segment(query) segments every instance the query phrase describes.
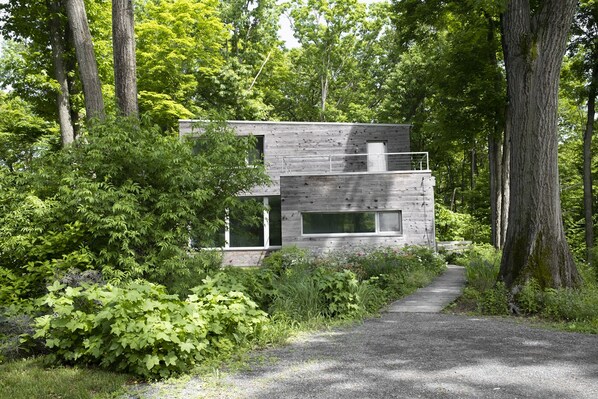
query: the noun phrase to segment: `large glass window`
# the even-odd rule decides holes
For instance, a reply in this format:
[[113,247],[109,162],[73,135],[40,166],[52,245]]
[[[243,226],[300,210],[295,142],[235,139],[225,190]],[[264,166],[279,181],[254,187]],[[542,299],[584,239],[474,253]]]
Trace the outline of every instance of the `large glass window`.
[[345,233],[375,233],[375,212],[352,212],[348,213],[303,213],[303,234],[309,234]]
[[369,233],[373,234],[378,233],[401,233],[401,211],[389,211],[387,212],[348,212],[326,213],[316,213],[308,212],[302,214],[302,218],[303,234],[352,234]]
[[[198,240],[191,240],[196,245],[224,248],[261,248],[282,245],[281,222],[281,203],[280,196],[273,196],[269,197],[262,197],[244,198],[244,212],[238,212],[230,211],[226,219],[226,226],[217,232],[207,240],[200,243]],[[253,210],[249,205],[249,201],[256,202],[263,204],[265,208],[256,208]]]
[[[254,214],[250,214],[247,209],[241,214],[236,216],[235,212],[230,212],[229,221],[229,247],[264,247],[264,227],[263,210],[258,208],[256,209]],[[262,198],[249,198],[242,201],[250,201],[254,202],[263,200]],[[258,220],[258,224],[254,223]]]
[[279,196],[273,196],[271,197],[267,197],[269,210],[268,216],[269,242],[269,246],[278,246],[282,245],[281,218],[281,200]]

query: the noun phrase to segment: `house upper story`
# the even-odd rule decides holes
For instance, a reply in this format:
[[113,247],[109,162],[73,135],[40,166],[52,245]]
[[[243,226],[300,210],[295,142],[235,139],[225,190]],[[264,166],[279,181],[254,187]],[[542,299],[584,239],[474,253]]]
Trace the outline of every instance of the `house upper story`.
[[[427,152],[410,153],[410,135],[411,125],[401,124],[334,123],[316,122],[276,122],[228,121],[227,124],[240,136],[252,135],[256,137],[257,146],[256,151],[258,156],[262,158],[268,174],[272,181],[271,185],[253,188],[250,195],[261,196],[280,195],[280,176],[331,174],[429,171]],[[179,124],[181,136],[201,135],[201,125],[195,120],[181,120]]]

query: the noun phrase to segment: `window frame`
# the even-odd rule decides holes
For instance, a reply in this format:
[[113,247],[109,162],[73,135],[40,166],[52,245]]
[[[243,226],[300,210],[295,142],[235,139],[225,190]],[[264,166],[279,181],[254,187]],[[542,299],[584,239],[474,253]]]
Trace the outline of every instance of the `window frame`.
[[[301,211],[301,236],[306,237],[344,237],[367,236],[403,236],[403,225],[402,210],[355,210],[353,211],[343,211],[335,212],[327,211],[323,212],[319,211]],[[338,233],[304,233],[304,221],[303,214],[345,214],[347,213],[375,213],[375,231],[373,232]],[[380,213],[398,213],[399,217],[399,231],[380,231]]]

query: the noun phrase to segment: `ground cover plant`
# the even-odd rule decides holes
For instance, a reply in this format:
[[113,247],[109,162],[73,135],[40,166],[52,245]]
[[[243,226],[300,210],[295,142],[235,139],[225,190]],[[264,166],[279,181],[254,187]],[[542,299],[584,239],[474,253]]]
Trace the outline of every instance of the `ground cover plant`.
[[467,285],[462,296],[456,303],[456,308],[463,311],[467,311],[490,315],[509,315],[514,314],[533,318],[550,323],[561,329],[598,334],[598,286],[595,265],[580,262],[578,266],[583,278],[583,285],[579,289],[561,288],[563,289],[544,288],[534,279],[527,281],[524,285],[516,287],[512,290],[508,290],[503,283],[498,281],[501,254],[491,246],[477,244],[468,253],[458,259],[457,263],[466,266]]

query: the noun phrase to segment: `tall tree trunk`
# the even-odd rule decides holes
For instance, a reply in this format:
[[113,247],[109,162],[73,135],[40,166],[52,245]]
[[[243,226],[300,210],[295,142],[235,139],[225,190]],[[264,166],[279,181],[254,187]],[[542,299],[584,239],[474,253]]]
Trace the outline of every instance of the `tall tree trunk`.
[[560,203],[557,155],[558,146],[557,133],[557,119],[559,75],[570,26],[576,6],[576,0],[545,0],[531,10],[529,0],[510,0],[504,15],[504,48],[509,98],[507,120],[507,128],[512,136],[509,222],[499,277],[511,288],[533,277],[544,287],[567,287],[576,285],[581,281],[565,238]]
[[[66,24],[65,47],[65,55],[64,60],[67,73],[67,81],[70,100],[71,99],[78,97],[81,92],[79,87],[75,79],[75,72],[77,68],[76,56],[74,49],[74,39],[69,24]],[[70,114],[71,121],[74,131],[74,138],[78,137],[80,130],[80,114],[73,101],[71,101]]]
[[83,0],[65,0],[66,6],[66,11],[73,37],[79,72],[80,77],[83,89],[87,119],[95,118],[104,119],[104,105],[96,59],[93,46],[91,34],[89,29],[85,7]]
[[134,27],[133,4],[132,0],[112,0],[112,22],[113,50],[115,85],[115,89],[118,109],[122,115],[129,116],[138,116],[137,88]]
[[502,194],[502,176],[501,153],[501,146],[500,139],[497,139],[496,134],[488,134],[488,150],[490,182],[491,223],[491,238],[492,244],[495,248],[500,249],[502,245],[501,238],[501,230]]
[[508,229],[509,220],[510,186],[510,175],[511,141],[509,127],[505,127],[502,149],[502,165],[501,178],[502,182],[501,201],[502,208],[501,209],[500,230],[501,234],[500,239],[501,247],[503,247],[506,240],[506,233]]
[[592,72],[588,95],[586,128],[584,133],[583,150],[583,173],[584,195],[585,234],[587,257],[588,260],[591,255],[591,251],[594,242],[593,225],[593,208],[592,203],[593,199],[592,192],[592,177],[591,172],[592,154],[591,147],[595,116],[595,108],[598,80],[598,54],[594,54],[592,66]]
[[[502,248],[503,243],[504,233],[502,229],[503,225],[503,216],[505,212],[503,205],[503,178],[502,145],[504,126],[504,108],[505,104],[502,102],[497,102],[494,106],[494,124],[491,131],[488,135],[488,154],[490,182],[491,224],[491,242],[494,247],[498,249]],[[493,81],[493,89],[496,94],[502,91],[502,76],[498,71],[497,46],[497,24],[493,16],[489,13],[485,13],[487,24],[488,63],[497,68]]]
[[55,77],[59,85],[59,90],[57,96],[57,105],[62,144],[66,146],[74,141],[75,135],[70,113],[71,111],[69,90],[64,58],[65,50],[64,40],[65,34],[65,28],[59,14],[61,7],[60,3],[56,1],[50,1],[49,8],[52,14],[49,24],[51,41],[52,54]]

